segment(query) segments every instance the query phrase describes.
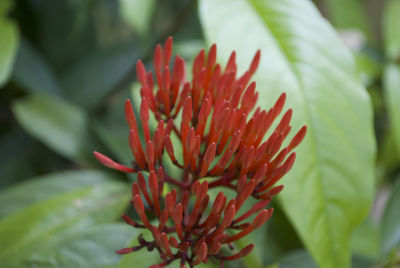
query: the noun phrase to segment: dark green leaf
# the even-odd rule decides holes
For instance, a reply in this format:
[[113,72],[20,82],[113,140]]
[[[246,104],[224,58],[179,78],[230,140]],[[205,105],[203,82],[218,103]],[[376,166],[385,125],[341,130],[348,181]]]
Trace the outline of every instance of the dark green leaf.
[[393,190],[390,198],[387,203],[384,213],[382,223],[382,252],[386,254],[390,252],[392,249],[400,244],[400,215],[399,211],[400,203],[400,183],[399,181]]
[[[10,184],[15,183],[23,179],[30,177],[34,175],[34,161],[36,156],[35,151],[37,148],[36,144],[33,139],[30,139],[28,135],[22,132],[22,130],[12,130],[1,136],[0,145],[0,168],[1,172],[0,185],[0,189]],[[8,206],[0,206],[0,211],[3,209],[9,207]],[[24,163],[24,168],[21,168],[21,163]]]
[[365,86],[367,87],[369,86],[378,79],[380,78],[382,71],[383,64],[377,59],[372,55],[365,51],[358,51],[355,55],[356,63],[358,71]]
[[94,130],[99,137],[102,141],[110,150],[119,162],[120,163],[128,165],[133,159],[132,153],[131,153],[128,141],[129,130],[125,126],[106,124],[99,122],[101,121],[96,121],[94,125]]
[[[319,267],[313,260],[308,252],[304,250],[297,250],[291,252],[285,256],[284,256],[282,260],[281,265],[279,268],[315,268]],[[356,268],[370,268],[374,267],[374,263],[367,259],[357,256],[352,256],[352,262],[351,267]]]
[[259,103],[264,108],[270,107],[282,91],[287,91],[287,107],[292,107],[294,111],[293,129],[297,130],[304,124],[308,126],[307,136],[297,151],[298,155],[295,166],[282,182],[287,185],[280,196],[284,209],[310,252],[320,267],[350,267],[350,236],[355,227],[364,219],[368,212],[373,197],[375,145],[372,123],[372,111],[369,97],[362,85],[357,74],[353,57],[332,28],[320,15],[311,2],[303,0],[266,1],[256,0],[224,0],[220,1],[200,0],[200,15],[207,40],[218,44],[220,53],[219,58],[227,60],[231,51],[236,50],[240,70],[246,68],[257,49],[261,49],[262,55],[259,69],[255,78],[260,94]]
[[59,86],[58,82],[51,68],[41,54],[30,44],[28,40],[22,38],[16,60],[15,65],[13,72],[13,78],[15,81],[17,83],[26,90],[30,92],[39,93],[44,93],[54,95],[60,94],[61,90]]
[[112,99],[110,97],[106,104],[107,111],[104,116],[100,119],[94,121],[93,128],[95,133],[109,150],[114,155],[116,160],[125,165],[129,165],[133,159],[132,153],[129,146],[128,139],[129,133],[129,129],[125,119],[124,110],[125,101],[128,97],[129,93],[125,91],[121,91],[121,94],[114,94]]
[[126,45],[116,47],[102,51],[95,52],[83,59],[70,69],[62,78],[62,85],[68,97],[74,102],[86,108],[93,108],[109,93],[125,79],[128,74],[134,76],[134,68],[138,54],[133,44],[130,43]]
[[352,258],[352,268],[375,268],[376,266],[376,261],[363,257],[361,257],[357,255],[353,255]]
[[87,115],[79,108],[65,101],[58,98],[42,95],[32,95],[29,97],[15,102],[13,106],[13,111],[20,125],[30,134],[45,144],[49,147],[63,156],[77,162],[84,163],[90,163],[94,158],[88,153],[95,149],[90,147],[89,136],[87,128],[88,120]]
[[[76,9],[73,8],[72,3],[74,1],[78,5],[84,6],[88,0],[75,1],[75,0],[60,1],[37,0],[29,5],[35,10],[35,24],[29,17],[24,19],[28,29],[28,33],[37,32],[37,45],[40,50],[49,61],[54,70],[58,73],[63,73],[78,61],[93,51],[96,47],[96,32],[93,26],[93,22],[84,20],[94,14],[92,9],[87,10],[81,9],[79,14],[75,13]],[[91,1],[94,8],[97,3],[103,3],[107,1]]]

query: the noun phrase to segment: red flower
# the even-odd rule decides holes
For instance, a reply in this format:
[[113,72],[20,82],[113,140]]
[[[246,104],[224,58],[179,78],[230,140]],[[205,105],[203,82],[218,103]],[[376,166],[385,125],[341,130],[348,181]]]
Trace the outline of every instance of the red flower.
[[[269,137],[265,139],[266,134],[283,109],[286,96],[284,92],[268,112],[257,107],[253,112],[257,102],[258,94],[255,90],[255,83],[249,81],[256,70],[260,59],[260,51],[257,52],[248,70],[242,75],[238,77],[234,51],[224,69],[216,61],[216,45],[211,46],[207,58],[203,49],[193,63],[191,83],[185,80],[185,61],[177,55],[171,72],[170,63],[172,52],[172,37],[165,42],[163,49],[159,44],[156,48],[154,58],[154,68],[157,86],[155,90],[152,71],[148,73],[140,59],[137,64],[137,77],[142,86],[141,91],[142,100],[140,110],[140,118],[143,128],[145,144],[140,141],[137,123],[130,100],[126,100],[125,109],[126,119],[130,128],[129,141],[135,161],[132,167],[124,166],[97,152],[94,153],[97,159],[106,166],[124,172],[137,173],[137,181],[132,186],[132,203],[142,223],[137,222],[123,214],[124,221],[136,228],[145,228],[151,231],[154,240],[148,241],[140,236],[138,246],[121,249],[116,252],[123,254],[145,248],[149,250],[156,249],[160,254],[163,263],[151,267],[163,267],[178,259],[182,267],[193,266],[210,260],[221,263],[240,258],[248,254],[254,248],[251,244],[231,255],[227,255],[223,247],[233,248],[232,243],[253,231],[266,222],[273,213],[273,208],[265,209],[271,198],[283,189],[283,185],[275,186],[278,180],[291,169],[296,157],[294,149],[305,138],[306,126],[302,127],[286,147],[280,148],[291,129],[290,122],[292,115],[292,109],[287,110]],[[172,178],[164,169],[166,159],[162,157],[166,151],[173,165],[182,170],[182,178]],[[220,191],[213,201],[207,190],[214,187],[228,187],[236,192],[236,198],[230,200]],[[237,213],[243,204],[251,196],[259,200],[256,204],[244,213]],[[150,110],[159,123],[151,135],[148,123]],[[163,191],[164,183],[170,184],[173,189],[164,196]],[[175,155],[175,146],[182,147],[182,158]],[[180,145],[173,145],[171,136],[180,141]],[[237,230],[235,234],[227,233],[228,229]],[[252,221],[247,219],[256,214]],[[150,220],[153,214],[157,220]]]

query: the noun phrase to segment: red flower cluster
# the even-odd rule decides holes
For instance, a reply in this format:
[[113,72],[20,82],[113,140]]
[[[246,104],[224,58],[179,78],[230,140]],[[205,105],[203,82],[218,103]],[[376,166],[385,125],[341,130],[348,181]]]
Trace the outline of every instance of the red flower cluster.
[[[137,173],[137,181],[132,186],[132,203],[142,223],[140,223],[123,214],[124,221],[136,228],[145,228],[151,231],[154,241],[147,241],[140,235],[138,246],[126,248],[116,251],[122,254],[129,253],[144,248],[151,250],[156,249],[160,254],[163,263],[151,266],[153,268],[166,266],[175,260],[179,260],[183,268],[187,264],[191,267],[207,261],[219,262],[222,266],[224,261],[235,260],[248,254],[254,248],[252,243],[231,256],[226,255],[223,245],[233,249],[232,243],[253,231],[266,222],[273,213],[273,208],[265,209],[271,198],[282,190],[282,185],[274,186],[279,179],[291,169],[295,159],[294,148],[304,139],[306,127],[301,128],[286,147],[280,148],[291,129],[290,122],[292,114],[291,108],[286,112],[269,137],[265,140],[265,135],[281,112],[285,102],[285,94],[281,95],[273,107],[267,112],[258,107],[253,111],[256,105],[258,94],[255,90],[255,82],[250,82],[251,77],[256,70],[260,59],[260,51],[257,52],[248,70],[242,75],[238,77],[234,51],[224,69],[216,61],[216,45],[211,46],[207,58],[203,49],[198,55],[193,63],[191,83],[185,80],[185,61],[177,55],[171,71],[170,62],[172,54],[172,37],[165,42],[163,49],[159,44],[156,48],[154,58],[154,68],[157,86],[154,85],[152,72],[148,72],[140,60],[137,64],[137,77],[142,86],[141,95],[140,120],[142,124],[145,144],[143,146],[139,137],[138,127],[131,103],[128,99],[125,106],[126,119],[130,128],[129,141],[135,161],[131,167],[124,166],[97,152],[95,156],[105,166],[125,172]],[[165,162],[170,160],[163,157],[165,151],[173,164],[182,170],[182,178],[171,178],[164,169]],[[236,198],[229,200],[221,191],[213,200],[207,190],[214,187],[228,187],[236,192]],[[258,200],[251,208],[244,212],[238,212],[250,195]],[[148,122],[150,110],[159,123],[151,135]],[[163,195],[164,183],[168,183],[173,190]],[[182,158],[175,154],[176,146],[182,146]],[[173,145],[172,135],[180,141],[179,145]],[[254,219],[249,221],[254,214]]]

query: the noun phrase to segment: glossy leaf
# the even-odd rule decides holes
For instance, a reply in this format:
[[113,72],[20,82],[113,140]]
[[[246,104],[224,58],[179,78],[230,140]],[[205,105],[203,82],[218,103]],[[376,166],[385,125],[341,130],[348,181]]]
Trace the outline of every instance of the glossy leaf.
[[53,71],[48,63],[40,53],[39,51],[32,46],[28,40],[22,38],[20,45],[15,64],[13,72],[13,80],[19,85],[29,92],[40,93],[44,93],[54,95],[59,95],[61,91],[58,81]]
[[390,198],[387,203],[384,213],[382,223],[382,242],[381,246],[382,252],[386,254],[390,252],[394,247],[400,245],[400,215],[399,211],[400,203],[400,183],[398,182],[393,191]]
[[47,252],[55,248],[61,240],[72,236],[72,233],[76,234],[76,230],[87,230],[96,224],[108,222],[117,218],[127,204],[128,198],[127,186],[123,183],[112,180],[109,180],[99,183],[83,186],[49,198],[33,204],[11,214],[0,221],[0,236],[2,239],[0,246],[0,267],[20,267],[24,265],[29,267],[37,262],[36,258],[40,252]]
[[324,20],[310,1],[300,0],[268,1],[254,0],[224,0],[220,1],[200,0],[200,15],[206,37],[209,43],[216,42],[219,47],[219,58],[227,60],[232,50],[237,50],[238,65],[242,70],[247,67],[256,50],[260,47],[262,55],[260,65],[255,78],[260,95],[259,104],[264,108],[270,107],[282,91],[287,92],[287,104],[285,108],[292,107],[294,111],[294,129],[298,129],[304,124],[308,126],[307,136],[297,151],[297,159],[293,168],[283,181],[286,186],[280,196],[284,209],[303,241],[320,267],[350,267],[350,255],[349,238],[355,227],[365,218],[372,200],[374,184],[373,180],[375,147],[372,124],[372,114],[370,100],[358,77],[353,57],[337,35],[333,28]]
[[38,177],[35,177],[11,187],[7,188],[0,192],[0,204],[7,204],[7,206],[0,206],[0,219],[10,214],[39,202],[55,197],[58,195],[77,190],[81,188],[107,183],[107,182],[114,177],[108,173],[92,170],[86,170],[82,171],[73,171],[59,172]]
[[30,97],[18,101],[14,103],[13,110],[19,124],[30,134],[45,144],[49,147],[63,156],[77,162],[86,163],[94,161],[92,155],[88,153],[95,148],[89,148],[88,135],[88,119],[84,111],[68,102],[61,99],[43,95],[31,95]]
[[17,50],[18,46],[19,38],[19,33],[18,28],[15,22],[8,18],[8,13],[12,5],[12,1],[8,0],[3,0],[0,4],[0,31],[1,35],[0,42],[0,87],[6,83],[11,73]]
[[130,227],[121,223],[114,224],[105,224],[77,230],[73,230],[70,232],[63,232],[56,235],[57,242],[52,244],[50,248],[45,248],[39,252],[35,252],[30,259],[26,260],[32,267],[48,267],[67,268],[71,267],[82,268],[92,267],[95,268],[116,267],[122,256],[115,253],[115,250],[124,247],[130,240],[135,235],[135,231]]

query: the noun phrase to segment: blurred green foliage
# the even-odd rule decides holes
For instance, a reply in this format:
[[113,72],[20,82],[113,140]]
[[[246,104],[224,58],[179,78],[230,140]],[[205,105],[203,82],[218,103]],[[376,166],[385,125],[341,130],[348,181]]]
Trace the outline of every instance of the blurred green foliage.
[[[136,242],[137,232],[120,222],[119,216],[124,210],[133,215],[129,207],[129,184],[135,177],[107,170],[95,161],[91,151],[97,150],[113,156],[121,163],[129,165],[131,157],[128,147],[128,129],[123,118],[123,103],[127,97],[132,97],[137,105],[139,97],[135,74],[135,63],[140,58],[150,68],[154,46],[171,34],[174,38],[174,52],[191,62],[198,51],[216,41],[219,49],[219,60],[225,62],[231,51],[236,49],[239,68],[246,68],[257,48],[262,50],[262,60],[255,78],[260,95],[259,104],[266,109],[283,90],[288,94],[288,106],[294,107],[294,128],[307,123],[310,132],[299,150],[296,165],[284,181],[286,187],[279,200],[274,201],[275,212],[269,223],[240,243],[252,242],[256,244],[255,251],[241,262],[226,263],[226,267],[398,267],[400,261],[400,74],[400,0],[281,0],[198,0],[1,0],[0,5],[0,214],[0,267],[144,267],[157,263],[158,257],[143,251],[120,257],[113,251]],[[211,263],[199,267],[214,267]]]

